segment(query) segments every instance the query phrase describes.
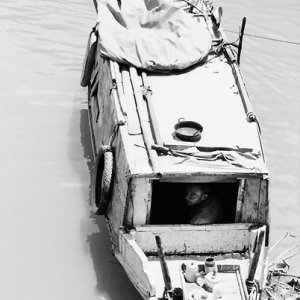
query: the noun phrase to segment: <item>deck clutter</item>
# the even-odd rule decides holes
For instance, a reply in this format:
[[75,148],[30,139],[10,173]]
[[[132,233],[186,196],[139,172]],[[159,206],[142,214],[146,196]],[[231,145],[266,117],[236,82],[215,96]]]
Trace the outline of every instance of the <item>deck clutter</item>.
[[[96,162],[92,185],[94,213],[106,217],[114,253],[143,299],[151,300],[168,299],[223,299],[234,300],[259,299],[266,286],[268,269],[269,223],[269,175],[265,162],[258,119],[253,111],[238,63],[242,44],[237,48],[227,41],[221,25],[222,9],[205,0],[116,1],[110,0],[95,3],[98,14],[96,25],[90,35],[82,73],[81,86],[88,86],[88,105],[91,134]],[[200,220],[196,223],[189,221],[187,217],[192,208],[186,201],[187,188],[192,185],[199,187],[197,210],[215,214],[209,206],[214,196],[222,206],[223,219],[215,222]]]

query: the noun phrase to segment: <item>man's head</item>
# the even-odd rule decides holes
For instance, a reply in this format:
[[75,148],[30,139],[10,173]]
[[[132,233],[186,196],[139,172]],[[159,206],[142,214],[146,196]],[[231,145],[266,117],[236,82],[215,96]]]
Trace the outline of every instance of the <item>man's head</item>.
[[186,204],[189,206],[193,206],[201,203],[206,200],[211,189],[209,185],[204,183],[191,183],[193,184],[188,184],[186,190],[186,195],[185,200],[186,198]]

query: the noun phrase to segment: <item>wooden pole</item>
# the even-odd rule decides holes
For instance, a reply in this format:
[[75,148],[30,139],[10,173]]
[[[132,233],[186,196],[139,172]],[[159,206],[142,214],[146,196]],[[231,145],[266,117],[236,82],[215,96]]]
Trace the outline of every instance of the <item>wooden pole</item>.
[[144,95],[146,99],[149,115],[151,127],[153,132],[155,143],[159,145],[159,146],[163,146],[162,140],[160,134],[158,127],[154,109],[152,101],[152,92],[150,89],[150,85],[149,87],[147,76],[145,72],[142,72],[142,78],[144,86],[144,87],[146,90],[145,94]]
[[161,244],[161,240],[160,236],[155,236],[158,251],[158,255],[160,260],[163,277],[164,278],[166,297],[167,295],[168,299],[172,299],[173,297],[170,296],[170,292],[172,291],[172,286],[169,272],[166,260],[164,254],[163,249]]
[[254,255],[252,260],[248,277],[246,281],[247,288],[249,293],[250,293],[252,288],[254,285],[254,281],[255,275],[257,268],[261,252],[264,241],[265,233],[264,229],[259,232],[258,240],[257,241],[255,250]]
[[152,167],[155,174],[159,174],[158,158],[157,153],[156,151],[152,149],[153,140],[149,123],[148,115],[144,107],[144,100],[142,94],[141,82],[139,82],[139,77],[138,77],[136,69],[133,67],[129,66],[129,71],[133,88],[134,93],[139,117],[142,131],[145,145],[147,150]]
[[242,47],[243,38],[244,34],[244,31],[246,23],[246,17],[244,17],[242,23],[242,25],[239,40],[240,38],[239,42],[238,49],[237,64],[240,65],[240,59]]

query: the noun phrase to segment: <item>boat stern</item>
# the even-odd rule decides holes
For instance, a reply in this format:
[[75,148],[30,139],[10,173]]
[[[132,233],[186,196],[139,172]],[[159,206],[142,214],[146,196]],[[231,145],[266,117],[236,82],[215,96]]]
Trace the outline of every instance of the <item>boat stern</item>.
[[[265,226],[260,227],[253,224],[217,224],[194,226],[190,225],[154,226],[138,226],[129,230],[121,227],[119,238],[119,248],[115,254],[135,287],[144,299],[165,299],[166,293],[171,293],[174,299],[198,299],[194,297],[203,295],[210,299],[217,294],[224,299],[237,300],[249,299],[249,290],[247,283],[252,273],[254,274],[253,280],[258,286],[264,276],[264,266],[266,259],[267,248],[265,248],[263,242],[259,247],[259,237],[264,236]],[[207,259],[213,261],[211,268],[207,269]],[[157,236],[161,241],[161,250],[156,241]]]

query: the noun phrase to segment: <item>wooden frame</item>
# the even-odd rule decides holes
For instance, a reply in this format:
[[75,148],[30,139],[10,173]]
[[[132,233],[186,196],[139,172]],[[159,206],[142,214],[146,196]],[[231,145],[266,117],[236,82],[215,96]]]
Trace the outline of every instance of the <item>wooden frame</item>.
[[[256,227],[251,223],[239,223],[235,224],[226,224],[204,225],[197,226],[193,225],[167,225],[163,226],[159,225],[141,226],[135,226],[136,233],[135,234],[137,242],[143,251],[147,253],[157,253],[157,248],[155,242],[154,235],[159,235],[161,238],[165,253],[169,255],[173,254],[178,255],[188,254],[219,253],[245,253],[248,249],[250,242],[250,237],[251,231]],[[179,239],[181,241],[180,246],[178,243]]]

